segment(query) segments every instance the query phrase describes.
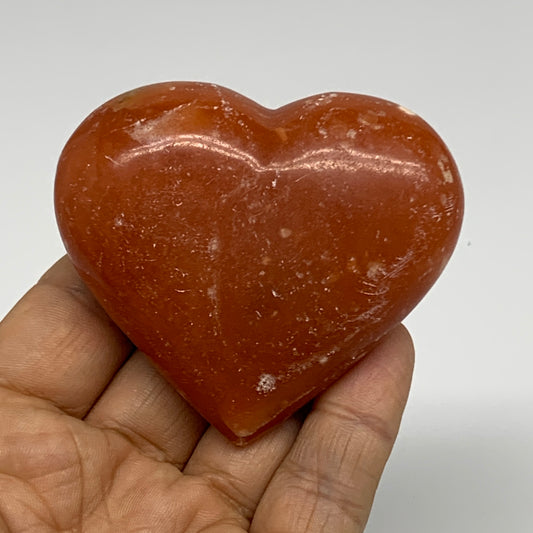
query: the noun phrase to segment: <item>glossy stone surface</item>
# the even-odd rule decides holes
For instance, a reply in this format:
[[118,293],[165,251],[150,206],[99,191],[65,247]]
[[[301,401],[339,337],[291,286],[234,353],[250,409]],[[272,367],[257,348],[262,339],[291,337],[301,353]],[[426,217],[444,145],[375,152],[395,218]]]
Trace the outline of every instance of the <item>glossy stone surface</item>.
[[299,408],[347,370],[412,309],[436,280],[451,255],[459,233],[463,210],[463,193],[456,165],[442,141],[424,121],[399,105],[371,97],[344,93],[317,95],[272,111],[215,84],[166,83],[136,89],[104,104],[82,123],[65,146],[58,165],[55,196],[58,225],[72,262],[108,313],[141,350],[150,356],[173,384],[204,417],[234,442],[242,445]]

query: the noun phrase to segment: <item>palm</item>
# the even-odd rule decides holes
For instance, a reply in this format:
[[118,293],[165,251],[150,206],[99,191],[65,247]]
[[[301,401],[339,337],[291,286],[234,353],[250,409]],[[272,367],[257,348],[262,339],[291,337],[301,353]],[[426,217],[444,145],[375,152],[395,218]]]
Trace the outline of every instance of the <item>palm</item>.
[[317,401],[305,421],[295,416],[246,448],[235,448],[196,414],[150,365],[142,353],[132,351],[132,347],[91,298],[66,260],[60,261],[0,325],[0,528],[9,531],[66,531],[243,532],[363,531],[379,478],[394,440],[409,387],[413,354],[406,333],[399,328],[371,355]]
[[[93,531],[188,531],[196,531],[212,525],[212,532],[247,531],[250,511],[239,507],[202,476],[186,476],[155,448],[150,452],[115,430],[99,429],[47,406],[44,401],[12,396],[4,410],[4,418],[14,424],[13,435],[17,434],[17,419],[23,427],[27,422],[20,414],[20,409],[33,411],[31,433],[2,452],[11,458],[11,467],[3,481],[2,494],[8,494],[21,505],[12,509],[13,515],[4,511],[4,520],[10,523],[13,531],[24,530],[27,524],[39,525],[36,531],[73,531],[82,530]],[[32,450],[32,460],[28,456],[28,450]],[[202,509],[208,511],[202,517]]]

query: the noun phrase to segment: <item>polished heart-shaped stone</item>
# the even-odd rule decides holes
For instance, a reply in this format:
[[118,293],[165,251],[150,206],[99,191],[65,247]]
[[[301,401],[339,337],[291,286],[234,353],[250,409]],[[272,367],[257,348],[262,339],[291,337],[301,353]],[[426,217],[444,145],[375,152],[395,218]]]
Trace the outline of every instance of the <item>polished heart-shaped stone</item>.
[[243,444],[285,418],[347,371],[414,307],[440,275],[456,244],[463,214],[463,192],[457,168],[444,143],[422,119],[401,106],[376,98],[345,93],[321,94],[272,110],[220,86],[200,83],[164,83],[140,88],[114,98],[92,113],[75,131],[61,154],[56,177],[55,202],[59,228],[69,254],[77,270],[111,318],[151,358],[184,397],[211,423],[236,444]]

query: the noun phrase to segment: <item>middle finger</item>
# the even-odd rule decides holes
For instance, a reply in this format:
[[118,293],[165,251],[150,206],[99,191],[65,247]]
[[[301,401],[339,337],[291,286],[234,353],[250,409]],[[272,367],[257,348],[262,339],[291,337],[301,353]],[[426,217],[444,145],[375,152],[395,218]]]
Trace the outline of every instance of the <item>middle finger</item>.
[[85,421],[98,428],[117,431],[128,438],[142,452],[159,460],[171,463],[181,469],[188,459],[208,424],[176,391],[141,351],[136,351],[123,366],[98,401],[87,415]]
[[260,438],[244,447],[238,447],[230,442],[214,427],[210,427],[199,443],[184,470],[185,474],[202,478],[214,489],[231,502],[238,513],[250,520],[264,492],[274,473],[283,460],[293,444],[301,425],[297,415],[270,430]]

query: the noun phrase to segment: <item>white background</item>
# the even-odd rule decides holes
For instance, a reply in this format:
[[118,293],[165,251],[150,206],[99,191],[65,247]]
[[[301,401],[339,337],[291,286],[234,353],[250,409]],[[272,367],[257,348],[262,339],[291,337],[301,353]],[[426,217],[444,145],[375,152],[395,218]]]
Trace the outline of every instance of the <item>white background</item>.
[[366,93],[390,99],[416,111],[440,133],[456,158],[464,181],[467,209],[462,235],[451,263],[432,291],[406,321],[414,336],[418,357],[412,393],[399,439],[381,483],[367,533],[428,533],[530,533],[533,529],[533,320],[532,109],[533,87],[533,6],[530,1],[327,1],[112,1],[0,1],[0,313],[1,317],[63,251],[55,223],[52,199],[55,163],[70,133],[90,111],[114,95],[140,85],[167,80],[205,80],[228,86],[271,108],[311,94],[330,90]]

